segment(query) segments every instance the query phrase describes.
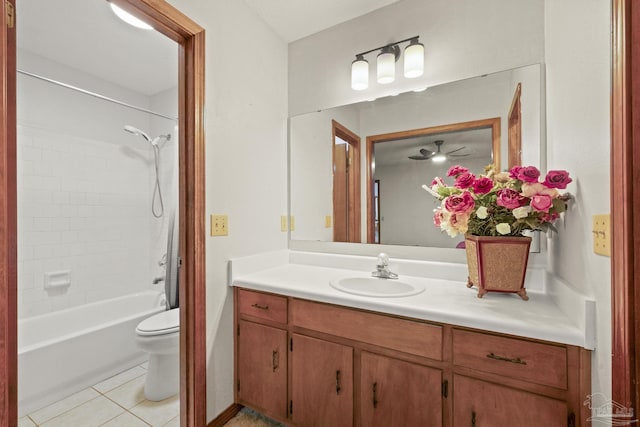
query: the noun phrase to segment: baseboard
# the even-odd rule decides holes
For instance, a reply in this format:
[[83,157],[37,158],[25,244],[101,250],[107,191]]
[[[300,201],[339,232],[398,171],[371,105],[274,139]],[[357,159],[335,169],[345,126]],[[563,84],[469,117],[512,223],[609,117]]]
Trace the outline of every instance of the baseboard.
[[241,404],[234,403],[217,416],[217,417],[207,424],[207,427],[222,427],[234,417],[238,414],[238,413],[243,407]]

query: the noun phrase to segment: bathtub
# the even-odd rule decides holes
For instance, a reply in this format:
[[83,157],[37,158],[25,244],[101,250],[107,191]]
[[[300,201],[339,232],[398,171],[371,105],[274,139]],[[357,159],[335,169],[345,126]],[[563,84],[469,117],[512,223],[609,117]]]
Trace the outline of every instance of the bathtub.
[[164,294],[153,291],[146,291],[24,319],[18,320],[18,408],[20,417],[92,385],[145,361],[146,354],[138,349],[135,340],[135,328],[141,320],[165,309]]

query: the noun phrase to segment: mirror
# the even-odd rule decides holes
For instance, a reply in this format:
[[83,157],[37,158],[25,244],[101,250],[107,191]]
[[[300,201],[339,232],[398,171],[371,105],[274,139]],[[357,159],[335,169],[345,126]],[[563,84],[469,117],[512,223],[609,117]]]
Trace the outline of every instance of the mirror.
[[[420,92],[408,92],[395,96],[338,107],[293,117],[289,121],[290,214],[294,219],[295,228],[290,233],[291,241],[351,242],[446,248],[454,248],[458,242],[441,233],[432,223],[432,211],[437,205],[437,201],[421,188],[421,184],[429,184],[435,176],[444,176],[451,165],[460,164],[479,174],[488,163],[494,163],[503,169],[513,162],[541,167],[542,85],[542,68],[540,64],[495,73],[432,87]],[[348,222],[360,230],[340,234],[348,238],[336,238],[334,231],[345,229],[341,217],[356,219]],[[344,151],[345,142],[335,139],[346,132],[353,137],[345,154],[336,155],[336,146]],[[344,187],[338,188],[334,180],[337,173],[344,175],[351,171],[353,176]],[[432,157],[439,152],[448,156],[443,163],[434,163]],[[337,210],[333,203],[338,192],[341,208]],[[335,160],[346,156],[346,163],[339,167]]]

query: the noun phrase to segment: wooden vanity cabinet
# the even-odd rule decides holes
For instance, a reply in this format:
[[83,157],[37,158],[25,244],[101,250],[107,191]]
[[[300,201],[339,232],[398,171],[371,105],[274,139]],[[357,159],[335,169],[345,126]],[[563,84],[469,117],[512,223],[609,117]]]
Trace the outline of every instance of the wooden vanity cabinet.
[[340,427],[351,427],[353,423],[353,347],[342,345],[294,333],[291,338],[290,344],[291,366],[291,396],[289,414],[294,425],[306,427],[321,427],[325,426]]
[[287,387],[288,383],[288,332],[286,328],[287,318],[287,301],[286,297],[272,295],[243,290],[238,290],[235,295],[236,305],[235,315],[236,323],[235,352],[235,377],[236,383],[235,400],[239,403],[252,407],[265,414],[278,419],[286,419],[288,411]]
[[443,398],[442,386],[443,382],[441,370],[412,363],[368,352],[362,352],[361,356],[360,383],[360,425],[373,427],[404,426],[443,426],[442,412]]
[[590,352],[578,347],[435,323],[243,289],[235,288],[236,305],[235,318],[239,334],[236,338],[236,402],[251,407],[287,425],[304,427],[379,426],[391,427],[416,426],[426,427],[447,426],[522,426],[586,426],[589,411],[582,403],[590,393]]

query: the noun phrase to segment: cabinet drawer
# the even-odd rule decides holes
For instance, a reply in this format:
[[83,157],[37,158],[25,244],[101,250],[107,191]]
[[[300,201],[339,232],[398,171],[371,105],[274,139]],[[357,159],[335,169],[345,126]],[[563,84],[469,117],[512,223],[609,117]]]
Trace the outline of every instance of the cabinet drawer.
[[466,367],[545,385],[567,389],[567,355],[565,347],[479,333],[453,329],[453,360],[455,365]]
[[291,322],[295,326],[346,338],[437,360],[442,360],[442,327],[435,325],[393,317],[324,304],[293,299],[291,303]]
[[285,297],[267,294],[243,289],[238,289],[238,308],[240,315],[246,315],[282,323],[287,323],[287,298]]

